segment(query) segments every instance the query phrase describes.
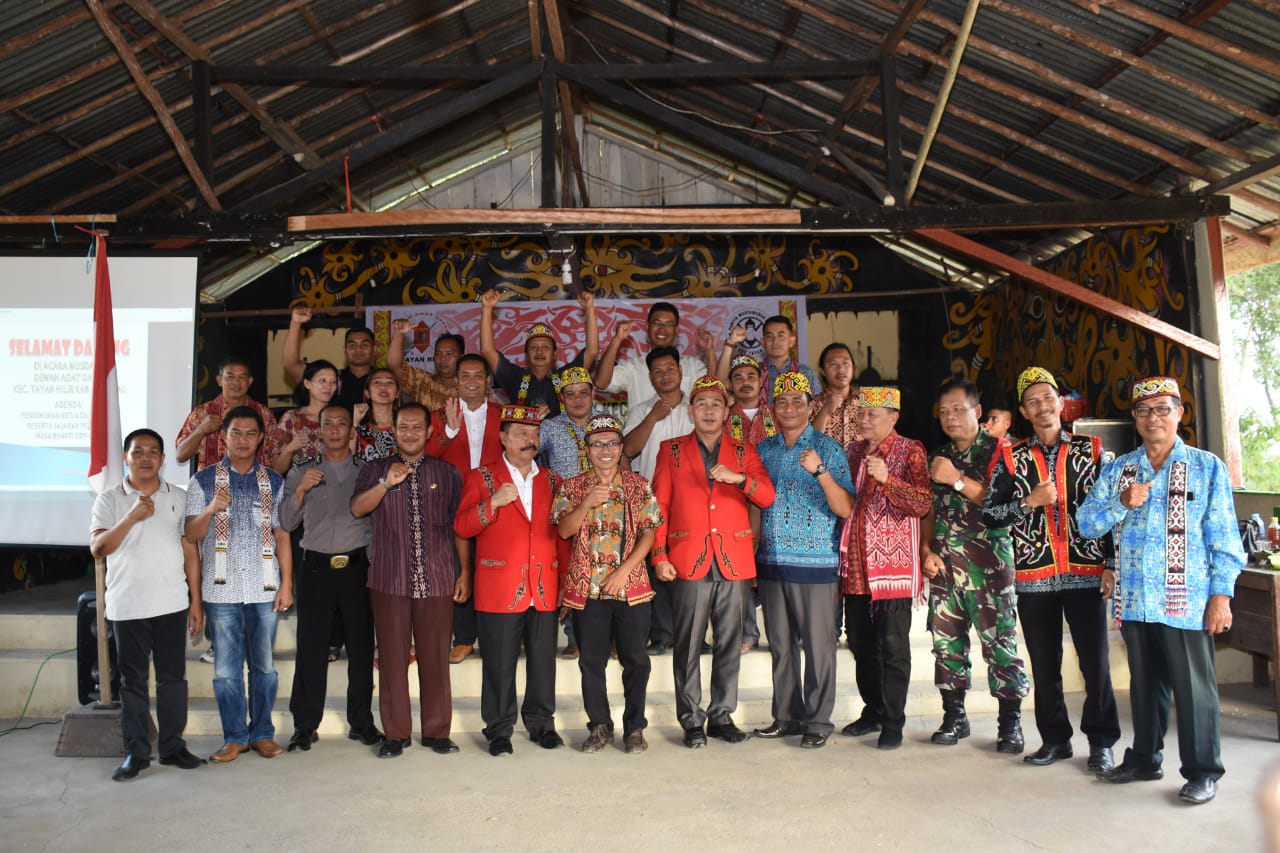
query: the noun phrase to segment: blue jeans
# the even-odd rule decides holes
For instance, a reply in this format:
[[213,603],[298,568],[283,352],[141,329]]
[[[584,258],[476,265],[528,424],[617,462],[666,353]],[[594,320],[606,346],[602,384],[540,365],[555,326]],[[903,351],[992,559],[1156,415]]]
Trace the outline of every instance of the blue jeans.
[[[204,609],[217,651],[215,658],[213,686],[226,742],[245,745],[273,739],[275,734],[272,712],[277,692],[278,677],[272,657],[278,614],[274,611],[272,601],[255,604],[227,604],[205,603]],[[246,698],[243,672],[247,657],[248,667],[248,723],[246,727]]]

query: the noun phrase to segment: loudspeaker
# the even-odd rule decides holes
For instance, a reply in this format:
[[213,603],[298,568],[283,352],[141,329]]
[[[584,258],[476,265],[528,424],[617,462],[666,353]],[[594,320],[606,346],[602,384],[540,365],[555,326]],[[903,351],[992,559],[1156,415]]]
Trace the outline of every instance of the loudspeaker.
[[[101,696],[97,640],[96,592],[84,592],[79,597],[76,608],[77,622],[76,651],[78,700],[83,705],[99,701]],[[107,622],[107,638],[110,682],[113,696],[118,702],[120,692],[120,680],[114,634],[111,623]]]

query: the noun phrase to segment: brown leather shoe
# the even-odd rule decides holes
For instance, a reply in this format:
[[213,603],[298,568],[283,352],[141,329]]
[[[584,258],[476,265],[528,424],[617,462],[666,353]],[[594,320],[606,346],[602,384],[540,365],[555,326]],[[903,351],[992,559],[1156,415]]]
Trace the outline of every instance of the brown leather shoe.
[[575,643],[568,643],[560,656],[561,659],[570,660],[574,660],[579,658],[580,654],[579,646]]
[[252,744],[252,749],[265,758],[273,758],[280,755],[284,752],[284,748],[272,739],[263,739]]
[[460,644],[453,647],[449,655],[449,662],[452,664],[459,664],[472,654],[474,650],[474,646],[469,644]]
[[218,751],[211,755],[209,760],[218,763],[228,763],[235,760],[238,756],[250,750],[246,744],[226,742]]

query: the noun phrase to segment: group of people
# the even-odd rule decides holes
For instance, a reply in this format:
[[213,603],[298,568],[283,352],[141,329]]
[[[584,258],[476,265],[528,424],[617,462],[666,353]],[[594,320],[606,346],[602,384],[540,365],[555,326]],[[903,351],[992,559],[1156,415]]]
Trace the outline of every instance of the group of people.
[[[734,328],[718,353],[712,334],[698,330],[699,358],[679,352],[679,309],[657,302],[647,314],[647,353],[621,359],[632,325],[622,321],[600,355],[593,297],[583,294],[585,351],[558,365],[555,331],[541,322],[527,331],[523,366],[494,348],[498,294],[482,295],[480,353],[470,355],[455,334],[436,340],[434,374],[404,364],[405,321],[395,322],[385,367],[374,367],[368,329],[347,333],[347,367],[300,362],[298,345],[309,311],[295,310],[286,341],[286,367],[299,378],[299,406],[279,419],[248,397],[251,370],[232,358],[217,373],[222,394],[193,412],[177,439],[178,459],[198,459],[187,494],[160,479],[165,442],[151,429],[125,438],[126,482],[97,499],[91,526],[91,549],[107,559],[107,616],[117,622],[127,756],[114,778],[130,779],[149,764],[147,663],[155,657],[160,763],[199,766],[185,746],[184,632],[211,627],[224,745],[209,758],[224,763],[251,749],[266,757],[312,748],[323,713],[328,653],[336,617],[348,650],[348,736],[394,758],[413,742],[407,666],[417,660],[421,744],[441,754],[453,752],[449,665],[480,649],[484,737],[493,756],[511,753],[517,715],[533,743],[550,750],[565,744],[555,725],[557,626],[564,619],[576,648],[588,728],[580,749],[599,753],[617,740],[604,672],[612,656],[623,668],[622,749],[644,752],[646,692],[654,655],[671,650],[678,720],[689,748],[749,738],[734,722],[740,656],[759,642],[756,612],[761,607],[773,669],[772,721],[753,734],[820,749],[834,732],[836,654],[843,621],[864,709],[841,733],[853,737],[877,733],[882,750],[901,747],[911,660],[909,633],[916,605],[926,601],[942,714],[933,743],[952,746],[972,733],[964,702],[971,683],[970,630],[977,629],[990,692],[999,701],[996,750],[1023,754],[1021,704],[1033,681],[1040,746],[1023,760],[1041,766],[1074,757],[1060,671],[1065,617],[1087,689],[1080,723],[1097,777],[1115,783],[1159,779],[1171,695],[1177,703],[1184,801],[1208,802],[1222,774],[1212,636],[1229,628],[1234,580],[1243,563],[1225,465],[1177,437],[1182,399],[1176,381],[1159,376],[1133,383],[1131,411],[1142,446],[1108,463],[1097,439],[1065,431],[1057,382],[1051,371],[1031,366],[1017,380],[1018,407],[1033,433],[1016,443],[983,429],[978,389],[959,379],[942,386],[935,403],[946,443],[932,453],[895,430],[903,400],[899,388],[856,386],[852,353],[838,342],[823,349],[816,372],[797,361],[795,324],[780,315],[764,323],[764,363],[739,351],[746,331]],[[297,663],[289,702],[295,728],[285,747],[276,742],[271,716],[277,685],[271,653],[277,619],[297,595]],[[1132,680],[1133,745],[1117,765],[1111,751],[1121,734],[1108,657],[1108,602],[1125,638]],[[626,393],[625,423],[596,407],[596,391]],[[710,698],[703,702],[701,664],[710,628]],[[381,731],[370,711],[376,658]],[[517,700],[517,666],[523,649],[526,687]],[[1019,622],[1033,678],[1017,652]]]

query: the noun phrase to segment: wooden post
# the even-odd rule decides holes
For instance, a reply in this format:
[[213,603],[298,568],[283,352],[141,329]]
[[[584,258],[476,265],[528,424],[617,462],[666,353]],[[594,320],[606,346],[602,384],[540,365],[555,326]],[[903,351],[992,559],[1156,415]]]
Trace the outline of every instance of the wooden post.
[[107,633],[107,622],[105,614],[105,586],[106,564],[104,558],[96,558],[95,563],[95,579],[96,601],[95,611],[96,621],[97,652],[100,695],[94,709],[113,709],[119,707],[113,698],[110,674],[110,666]]

